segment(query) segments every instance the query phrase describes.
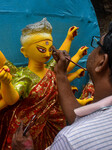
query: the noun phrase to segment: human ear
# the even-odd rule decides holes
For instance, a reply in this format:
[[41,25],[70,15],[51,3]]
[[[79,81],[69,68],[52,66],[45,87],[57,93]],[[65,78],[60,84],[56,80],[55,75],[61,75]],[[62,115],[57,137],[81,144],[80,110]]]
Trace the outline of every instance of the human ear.
[[99,60],[95,69],[95,72],[99,72],[103,71],[108,64],[108,54],[105,54],[101,55],[101,56]]
[[27,58],[28,57],[25,50],[25,47],[21,47],[20,52],[21,50],[21,52],[24,56],[25,57]]

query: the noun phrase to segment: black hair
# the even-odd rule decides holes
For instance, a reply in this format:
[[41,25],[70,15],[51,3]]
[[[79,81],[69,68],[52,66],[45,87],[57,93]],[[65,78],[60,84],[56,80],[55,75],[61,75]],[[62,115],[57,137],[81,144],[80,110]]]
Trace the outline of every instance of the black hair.
[[109,63],[108,61],[109,65],[109,66],[111,73],[110,72],[111,82],[112,80],[112,22],[110,22],[109,29],[107,33],[104,37],[103,42],[103,49],[102,50],[103,52],[108,54],[109,61],[108,59]]

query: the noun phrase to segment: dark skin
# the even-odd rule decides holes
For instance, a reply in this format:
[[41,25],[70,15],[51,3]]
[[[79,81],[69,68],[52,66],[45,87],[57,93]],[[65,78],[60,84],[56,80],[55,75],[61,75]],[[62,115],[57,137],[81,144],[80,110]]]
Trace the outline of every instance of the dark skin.
[[[110,69],[108,63],[108,54],[103,53],[99,53],[99,52],[101,49],[100,45],[99,47],[95,48],[92,52],[88,58],[87,65],[87,69],[90,75],[95,88],[94,98],[94,102],[96,102],[108,96],[112,95],[112,83],[110,81]],[[103,40],[105,35],[101,37],[100,43],[103,44]],[[95,60],[92,60],[93,59]]]
[[[112,84],[110,83],[110,79],[109,74],[110,76],[110,71],[108,63],[108,55],[103,53],[101,55],[99,52],[101,48],[99,45],[98,47],[94,49],[88,58],[87,63],[87,69],[94,84],[95,89],[94,98],[94,102],[96,102],[108,96],[112,95]],[[79,106],[77,102],[76,104],[76,99],[71,90],[69,82],[66,75],[66,70],[69,62],[64,58],[69,54],[65,53],[61,52],[62,51],[57,50],[57,52],[53,54],[54,58],[57,62],[55,69],[57,79],[57,83],[59,95],[60,102],[64,113],[69,124],[71,124],[74,122],[76,115],[75,117],[74,109],[78,108]],[[101,44],[103,44],[104,35],[101,39]]]
[[[96,102],[108,96],[112,95],[112,84],[110,81],[110,69],[108,63],[108,55],[104,53],[100,53],[98,52],[102,49],[101,48],[99,45],[97,48],[95,48],[89,56],[87,62],[87,70],[89,73],[95,88],[94,98],[94,102]],[[65,51],[55,50],[57,51],[53,53],[53,56],[57,63],[55,67],[55,71],[57,80],[57,83],[59,95],[60,103],[64,113],[69,124],[72,124],[74,121],[76,116],[74,112],[74,109],[78,108],[79,106],[73,93],[69,82],[67,78],[67,67],[69,63],[69,62],[65,57],[71,58],[70,57]],[[21,130],[18,131],[20,132],[16,132],[16,137],[14,134],[13,142],[12,142],[13,144],[15,139],[16,143],[18,142],[18,135],[20,135],[21,142],[20,139],[19,142],[21,143],[17,143],[20,144],[27,140],[28,139],[30,135],[28,137],[24,137],[23,134],[23,129],[21,126]],[[102,37],[100,42],[101,42],[102,45],[104,37]],[[17,150],[21,150],[19,149],[14,149]]]
[[76,108],[80,106],[75,97],[74,96],[73,92],[72,92],[70,84],[67,78],[67,69],[69,62],[65,57],[65,56],[69,58],[71,57],[65,52],[67,51],[63,51],[57,50],[57,51],[53,53],[53,56],[57,63],[54,70],[56,74],[57,82],[58,90],[59,94],[59,98],[62,109],[64,113],[69,124],[73,123],[75,117],[76,117],[74,112],[74,108]]
[[33,141],[31,136],[29,132],[27,132],[27,133],[24,137],[23,134],[23,122],[21,122],[21,123],[17,130],[16,129],[16,133],[13,135],[12,142],[12,150],[34,150]]

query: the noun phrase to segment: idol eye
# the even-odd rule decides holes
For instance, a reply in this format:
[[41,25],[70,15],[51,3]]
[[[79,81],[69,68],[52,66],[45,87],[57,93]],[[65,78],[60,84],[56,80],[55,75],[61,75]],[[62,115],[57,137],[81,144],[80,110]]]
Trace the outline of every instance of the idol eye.
[[37,48],[40,52],[45,53],[47,51],[45,49],[38,47]]
[[52,52],[53,51],[53,47],[50,47],[49,52]]

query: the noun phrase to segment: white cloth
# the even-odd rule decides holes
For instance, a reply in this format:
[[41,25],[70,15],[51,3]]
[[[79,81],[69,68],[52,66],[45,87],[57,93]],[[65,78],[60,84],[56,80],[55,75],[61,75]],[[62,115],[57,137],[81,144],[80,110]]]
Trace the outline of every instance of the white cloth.
[[57,136],[56,136],[52,145],[45,150],[97,150],[95,149],[101,150],[105,150],[112,149],[112,96],[109,96],[93,104],[90,104],[86,106],[84,106],[74,110],[74,111],[78,117],[79,116],[73,124],[69,126],[67,126],[59,132]]
[[83,106],[74,110],[75,114],[80,117],[90,114],[104,107],[112,105],[112,96],[109,96],[95,103],[86,105],[87,106]]

